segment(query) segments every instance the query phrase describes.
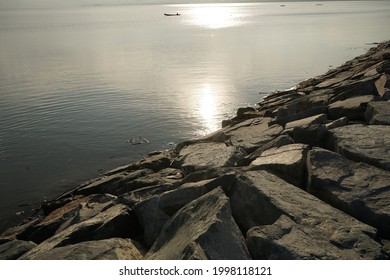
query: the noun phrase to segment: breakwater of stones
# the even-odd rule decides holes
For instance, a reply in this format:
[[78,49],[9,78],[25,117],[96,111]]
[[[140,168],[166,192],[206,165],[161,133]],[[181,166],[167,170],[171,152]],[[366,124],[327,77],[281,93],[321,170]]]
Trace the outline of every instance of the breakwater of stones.
[[144,159],[113,170],[101,177],[81,185],[53,200],[42,204],[38,213],[18,226],[7,230],[0,235],[0,259],[272,259],[390,259],[390,102],[390,42],[383,42],[366,53],[322,75],[302,82],[290,90],[270,93],[256,108],[240,108],[234,118],[223,122],[221,129],[202,138],[181,143],[171,150],[151,153]]

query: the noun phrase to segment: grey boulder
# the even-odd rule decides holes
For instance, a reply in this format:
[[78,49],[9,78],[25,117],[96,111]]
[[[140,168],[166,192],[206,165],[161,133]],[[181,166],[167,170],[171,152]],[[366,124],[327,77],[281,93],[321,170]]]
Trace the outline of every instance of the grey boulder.
[[319,148],[314,148],[309,152],[308,159],[308,191],[323,200],[362,221],[377,228],[380,235],[390,239],[390,199],[390,172],[362,163],[354,162],[345,158],[338,154]]
[[222,189],[218,188],[188,204],[175,214],[164,226],[160,235],[146,256],[146,259],[210,259],[214,260],[225,259],[249,259],[251,258],[247,250],[244,239],[232,216],[229,204],[229,200],[224,193]]
[[339,153],[349,159],[366,163],[386,170],[390,170],[390,126],[380,125],[369,125],[369,126],[358,124],[353,125],[349,125],[333,129],[330,130],[328,145],[332,150]]
[[258,259],[271,259],[275,258],[288,259],[375,259],[382,258],[381,245],[375,241],[376,229],[357,220],[302,190],[291,185],[279,178],[265,171],[249,171],[239,178],[234,185],[229,195],[233,214],[242,231],[246,233],[248,248],[253,258]]

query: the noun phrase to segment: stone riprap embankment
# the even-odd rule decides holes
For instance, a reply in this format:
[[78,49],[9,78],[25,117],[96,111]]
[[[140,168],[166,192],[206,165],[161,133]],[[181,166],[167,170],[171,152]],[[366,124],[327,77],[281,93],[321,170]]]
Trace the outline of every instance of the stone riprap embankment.
[[384,42],[364,54],[325,74],[302,82],[290,90],[271,93],[260,102],[258,108],[240,108],[235,118],[223,122],[223,128],[203,138],[181,143],[173,150],[152,153],[146,158],[107,173],[102,177],[80,186],[48,203],[43,204],[39,213],[19,226],[7,230],[0,236],[0,259],[268,259],[390,259],[390,101],[390,42]]

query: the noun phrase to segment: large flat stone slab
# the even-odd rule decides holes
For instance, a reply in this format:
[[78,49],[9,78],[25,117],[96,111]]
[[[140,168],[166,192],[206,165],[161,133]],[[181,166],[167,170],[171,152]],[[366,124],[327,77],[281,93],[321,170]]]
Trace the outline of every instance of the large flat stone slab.
[[327,115],[325,114],[320,114],[318,115],[317,115],[309,117],[302,119],[297,120],[287,123],[286,122],[285,129],[287,130],[291,130],[295,128],[296,127],[301,127],[308,126],[314,124],[320,124],[327,120]]
[[253,258],[258,259],[374,259],[382,258],[381,245],[375,241],[376,229],[357,220],[335,208],[323,202],[314,196],[300,189],[265,171],[249,171],[239,178],[234,185],[229,195],[233,216],[243,232],[247,232],[247,238],[248,248]]
[[181,166],[185,171],[191,172],[202,169],[222,167],[234,166],[238,159],[244,156],[244,152],[240,149],[234,146],[230,146],[224,143],[206,142],[208,143],[196,143],[185,147],[180,151],[179,155],[182,161]]
[[229,200],[225,195],[222,189],[218,188],[188,204],[175,214],[164,226],[160,235],[146,256],[146,259],[210,259],[214,260],[225,259],[251,259],[246,247],[244,238],[231,215]]
[[246,152],[251,152],[260,147],[266,144],[275,138],[281,133],[283,129],[280,125],[276,124],[269,126],[271,119],[269,118],[258,118],[256,119],[251,119],[241,123],[226,130],[226,135],[228,135],[230,143],[237,147],[243,148]]
[[362,163],[357,163],[347,159],[338,154],[319,148],[315,148],[309,152],[307,165],[308,165],[309,186],[308,191],[314,195],[360,220],[379,229],[379,234],[389,239],[390,237],[390,172]]
[[328,110],[328,114],[330,119],[337,119],[342,117],[346,117],[350,120],[365,120],[365,113],[367,106],[367,104],[376,98],[372,95],[364,95],[362,96],[357,96],[330,104]]
[[86,195],[100,193],[109,193],[111,194],[118,193],[118,189],[119,189],[128,182],[130,182],[140,177],[143,177],[148,175],[153,174],[153,170],[149,169],[141,169],[134,171],[125,171],[104,176],[100,178],[91,183],[81,187],[72,192],[72,195]]
[[272,148],[263,152],[257,159],[252,162],[250,166],[251,170],[266,170],[291,183],[300,187],[303,183],[304,175],[306,168],[306,157],[309,147],[304,144],[291,144],[278,147]]
[[390,126],[378,125],[371,125],[367,126],[365,125],[358,124],[354,125],[349,125],[333,129],[330,130],[329,145],[331,149],[354,161],[363,162],[380,168],[386,170],[390,170]]

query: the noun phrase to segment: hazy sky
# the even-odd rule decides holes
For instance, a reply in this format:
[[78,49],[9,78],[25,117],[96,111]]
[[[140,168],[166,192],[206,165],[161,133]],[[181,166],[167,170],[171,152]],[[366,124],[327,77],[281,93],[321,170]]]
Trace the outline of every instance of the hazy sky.
[[[107,5],[132,4],[136,4],[167,3],[187,3],[222,2],[257,2],[278,1],[276,0],[0,0],[0,8],[37,8],[64,7],[81,6],[99,4]],[[295,0],[279,0],[279,2],[284,2],[293,1]]]
[[[132,4],[141,4],[164,3],[186,3],[209,2],[230,2],[227,0],[208,0],[159,0],[0,0],[0,8],[29,8],[38,7],[36,8],[45,7],[62,7],[81,6],[99,4],[107,5]],[[245,1],[235,0],[237,1],[229,1],[231,2],[250,2],[250,0]]]

